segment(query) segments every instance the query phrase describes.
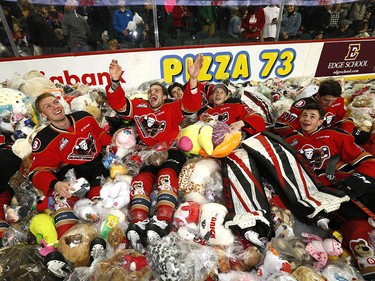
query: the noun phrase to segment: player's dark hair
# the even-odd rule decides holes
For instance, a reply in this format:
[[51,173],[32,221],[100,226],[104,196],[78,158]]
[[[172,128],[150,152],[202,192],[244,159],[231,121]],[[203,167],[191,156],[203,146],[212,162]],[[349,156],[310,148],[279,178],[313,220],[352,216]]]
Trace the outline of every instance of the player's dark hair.
[[182,89],[183,91],[185,87],[183,87],[185,86],[177,82],[175,82],[169,86],[168,89],[168,94],[171,95],[169,96],[173,98],[172,94],[172,90],[176,87],[178,87]]
[[338,81],[332,79],[328,79],[321,82],[318,90],[319,96],[323,96],[330,95],[334,97],[339,97],[341,96],[342,90],[341,86]]
[[313,102],[314,103],[310,103],[303,107],[303,111],[308,110],[317,110],[319,114],[319,119],[322,120],[323,120],[326,113],[323,107],[317,103]]

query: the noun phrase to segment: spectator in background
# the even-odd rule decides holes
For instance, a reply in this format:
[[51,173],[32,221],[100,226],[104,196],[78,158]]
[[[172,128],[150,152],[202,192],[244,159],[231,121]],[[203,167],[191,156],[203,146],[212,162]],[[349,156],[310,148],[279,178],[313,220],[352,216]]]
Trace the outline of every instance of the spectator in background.
[[59,27],[61,28],[61,26],[63,18],[63,13],[60,12],[55,5],[51,5],[50,7],[50,11],[49,13],[50,17],[53,22],[53,24],[56,28]]
[[24,23],[23,30],[30,36],[33,43],[33,55],[41,55],[46,51],[41,48],[43,48],[56,46],[56,38],[54,33],[52,29],[44,20],[40,14],[36,12],[34,6],[26,0],[21,0],[18,5],[24,18]]
[[317,31],[312,34],[312,39],[316,40],[320,40],[323,39],[324,35],[324,32],[322,31]]
[[232,36],[237,39],[240,39],[241,35],[241,28],[242,18],[243,18],[246,11],[246,8],[244,7],[234,7],[233,12],[232,10],[232,15],[231,19],[229,23],[228,30],[228,34]]
[[357,24],[356,28],[357,27],[356,31],[353,32],[357,33],[352,37],[355,38],[366,38],[370,37],[369,33],[368,32],[368,23],[365,21],[361,21]]
[[272,4],[270,5],[269,5],[264,8],[265,18],[265,24],[263,30],[263,40],[266,41],[275,41],[277,31],[277,27],[280,10],[281,9],[277,6],[273,4]]
[[330,14],[330,23],[329,23],[327,32],[330,33],[339,27],[338,26],[339,22],[344,19],[343,16],[343,10],[341,9],[342,5],[341,3],[336,3],[338,4],[334,4],[332,8],[328,11]]
[[124,43],[129,41],[129,30],[127,29],[129,22],[133,20],[133,15],[132,11],[131,11],[125,7],[125,2],[120,0],[119,4],[119,8],[114,12],[113,16],[113,20],[114,36],[118,41],[120,43]]
[[77,13],[76,9],[79,4],[74,0],[69,0],[65,6],[65,12],[62,24],[62,34],[68,39],[68,43],[71,52],[86,52],[90,51],[90,47],[88,44],[89,37],[91,36],[91,31],[86,21],[81,15]]
[[366,12],[367,7],[366,6],[366,1],[362,0],[352,3],[350,10],[349,17],[350,20],[353,21],[359,21],[364,19]]
[[286,12],[283,14],[281,24],[280,32],[281,40],[293,40],[297,39],[298,33],[299,30],[301,25],[302,19],[301,15],[297,10],[295,5],[286,5]]
[[264,9],[260,6],[249,6],[247,10],[247,14],[246,15],[242,21],[241,28],[242,26],[242,37],[247,41],[254,41],[252,42],[259,41],[263,42],[262,34],[262,30],[264,26],[265,22],[265,16]]
[[216,7],[210,6],[200,6],[199,9],[198,14],[198,18],[200,22],[202,28],[201,30],[208,33],[209,37],[212,37],[216,30],[216,23],[217,14]]
[[330,36],[330,37],[335,38],[347,38],[353,36],[353,33],[349,28],[352,23],[352,21],[346,20],[342,20],[339,24],[338,28],[331,33]]
[[306,28],[306,29],[312,33],[316,31],[322,31],[326,33],[329,25],[330,23],[330,15],[329,10],[334,6],[332,5],[326,5],[324,6],[319,6],[313,7],[309,16],[308,22]]
[[13,29],[12,36],[18,50],[19,54],[21,57],[26,56],[30,56],[32,55],[30,46],[31,48],[30,38],[22,29],[22,27],[18,20],[13,21]]
[[187,6],[179,5],[175,5],[172,10],[172,24],[171,22],[172,31],[176,38],[180,37],[178,36],[181,31],[183,32],[188,30],[188,20],[190,16],[189,10]]

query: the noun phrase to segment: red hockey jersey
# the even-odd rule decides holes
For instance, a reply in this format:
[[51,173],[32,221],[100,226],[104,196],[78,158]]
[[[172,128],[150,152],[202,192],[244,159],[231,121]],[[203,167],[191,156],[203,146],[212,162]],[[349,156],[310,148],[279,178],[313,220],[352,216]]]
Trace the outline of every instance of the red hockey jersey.
[[201,118],[203,113],[207,113],[214,116],[218,116],[218,120],[230,124],[242,120],[246,125],[241,129],[250,135],[253,135],[266,129],[264,120],[261,115],[258,114],[243,103],[239,99],[231,98],[227,100],[221,105],[213,107],[213,106],[208,105],[201,109],[198,113],[199,119]]
[[336,176],[338,180],[342,179],[348,176],[354,171],[375,177],[375,157],[361,148],[356,144],[354,142],[354,137],[344,131],[327,128],[321,128],[306,137],[299,132],[296,132],[286,137],[285,140],[301,153],[317,174],[324,185],[328,186],[333,183],[327,178],[326,170],[328,161],[335,155],[340,155],[340,160],[336,166]]
[[[300,125],[299,120],[303,110],[306,105],[313,103],[317,103],[316,94],[312,96],[307,98],[301,99],[293,103],[290,109],[277,118],[275,126],[274,131],[282,137],[289,135],[296,131],[300,129]],[[354,129],[354,123],[349,119],[345,117],[346,113],[344,101],[343,97],[338,97],[334,103],[327,108],[325,108],[326,113],[324,117],[324,122],[322,126],[327,128],[332,127],[339,128],[344,130],[351,134]]]
[[46,195],[48,194],[48,189],[53,187],[51,184],[57,180],[54,174],[58,169],[67,164],[78,165],[90,162],[96,158],[101,152],[103,147],[111,143],[111,136],[106,133],[98,124],[96,120],[88,113],[83,111],[79,111],[66,116],[70,119],[72,126],[72,130],[62,130],[50,125],[41,130],[33,139],[32,148],[32,163],[30,169],[30,177],[34,185]]
[[168,145],[171,145],[175,140],[179,131],[179,125],[183,118],[180,101],[176,101],[166,100],[162,107],[156,111],[151,108],[149,102],[146,100],[138,98],[131,100],[125,97],[125,92],[120,86],[112,93],[108,92],[109,87],[107,87],[107,95],[109,104],[122,118],[134,120],[140,139],[148,146],[152,146],[158,143],[164,142]]

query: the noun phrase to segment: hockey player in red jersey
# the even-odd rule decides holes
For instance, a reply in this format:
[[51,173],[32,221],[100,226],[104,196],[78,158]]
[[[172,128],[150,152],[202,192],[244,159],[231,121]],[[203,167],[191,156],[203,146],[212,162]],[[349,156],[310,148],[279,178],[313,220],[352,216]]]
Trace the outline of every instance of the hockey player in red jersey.
[[351,119],[346,117],[346,113],[344,100],[341,96],[342,90],[341,85],[336,81],[332,79],[328,79],[321,82],[317,93],[310,97],[301,99],[293,103],[290,109],[282,114],[276,121],[274,132],[278,134],[283,138],[300,129],[299,119],[305,106],[311,103],[318,103],[324,108],[325,114],[323,119],[322,126],[328,128],[338,128],[344,130],[350,134],[354,135],[356,143],[363,144],[369,139],[371,134],[355,128],[353,121]]
[[[54,191],[63,197],[69,199],[72,205],[77,199],[73,194],[75,190],[68,181],[64,181],[66,173],[73,168],[77,178],[83,177],[90,183],[90,188],[86,195],[87,198],[92,199],[100,197],[100,180],[101,176],[105,177],[109,175],[108,170],[103,166],[102,161],[101,152],[104,147],[111,143],[112,137],[105,132],[98,124],[92,115],[84,111],[78,111],[71,114],[65,115],[64,109],[58,98],[50,93],[44,93],[37,97],[35,101],[35,106],[42,117],[47,118],[50,124],[37,133],[33,139],[32,148],[32,162],[29,176],[36,188],[40,190],[43,194],[42,198],[37,206],[38,211],[42,211],[48,208],[48,202]],[[65,225],[64,219],[70,221],[69,226],[77,220],[73,214],[71,208],[74,207],[69,205],[69,211],[55,214],[55,224],[60,236],[68,228],[59,229],[59,223]]]
[[354,143],[354,137],[346,132],[338,129],[326,128],[321,126],[324,121],[324,109],[316,103],[311,103],[303,108],[300,120],[300,130],[295,132],[284,139],[303,155],[312,168],[317,174],[321,182],[326,186],[335,186],[353,194],[347,194],[358,198],[374,212],[375,211],[374,204],[370,204],[375,198],[375,157]]
[[226,85],[222,84],[217,84],[213,86],[213,93],[209,103],[198,111],[198,119],[202,118],[204,112],[213,116],[217,116],[218,120],[226,123],[230,126],[232,130],[242,131],[246,133],[250,136],[263,131],[267,128],[266,127],[264,120],[261,115],[260,115],[251,109],[245,104],[238,99],[229,97],[228,89]]
[[[137,98],[131,100],[127,98],[124,91],[119,82],[123,71],[117,60],[112,60],[109,66],[109,71],[112,81],[106,88],[107,98],[110,106],[122,117],[126,119],[133,119],[139,136],[142,143],[147,146],[152,146],[159,143],[166,143],[170,148],[168,152],[168,160],[160,167],[149,165],[142,168],[138,175],[133,178],[130,208],[131,221],[127,233],[127,237],[133,248],[143,251],[145,245],[160,238],[168,233],[174,210],[177,204],[178,175],[186,159],[184,154],[175,147],[174,143],[179,131],[179,126],[183,118],[182,110],[189,112],[196,112],[201,106],[195,100],[200,101],[202,97],[187,91],[180,100],[169,100],[167,90],[161,83],[152,83],[148,92],[148,100]],[[195,61],[188,66],[188,72],[192,77],[187,85],[193,89],[197,87],[196,77],[203,64],[203,57],[199,54]],[[156,181],[158,188],[158,195],[156,209],[156,214],[153,218],[149,218],[150,200],[150,194]]]

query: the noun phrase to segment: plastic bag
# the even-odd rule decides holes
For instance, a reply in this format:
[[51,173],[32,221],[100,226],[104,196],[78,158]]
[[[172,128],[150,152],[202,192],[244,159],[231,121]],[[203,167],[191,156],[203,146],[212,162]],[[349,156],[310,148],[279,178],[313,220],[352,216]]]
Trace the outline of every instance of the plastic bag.
[[1,280],[34,280],[43,281],[56,280],[54,277],[50,276],[47,270],[43,264],[43,259],[38,252],[39,250],[37,246],[29,245],[23,245],[19,244],[14,246],[9,247],[0,249],[0,276]]
[[172,232],[155,243],[148,246],[147,251],[147,259],[155,277],[160,278],[160,280],[180,281],[197,280],[204,280],[214,272],[217,266],[218,260],[217,256],[211,247],[203,246],[194,242],[188,242],[180,238],[175,232]]

